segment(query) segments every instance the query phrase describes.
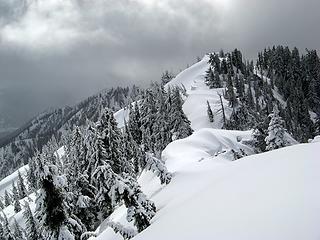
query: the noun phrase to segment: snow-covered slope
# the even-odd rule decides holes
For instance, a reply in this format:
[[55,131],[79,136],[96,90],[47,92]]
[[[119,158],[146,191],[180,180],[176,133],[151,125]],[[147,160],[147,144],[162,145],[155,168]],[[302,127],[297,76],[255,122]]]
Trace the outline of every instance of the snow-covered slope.
[[[210,59],[206,55],[201,61],[193,65],[179,74],[171,81],[167,85],[167,87],[171,86],[183,86],[186,90],[188,95],[184,104],[183,109],[185,113],[191,122],[191,126],[194,130],[198,130],[202,128],[213,128],[220,129],[223,125],[221,106],[220,99],[218,94],[222,94],[224,88],[211,89],[206,85],[204,80],[205,74],[209,67],[208,60]],[[214,122],[212,123],[209,122],[207,114],[207,102],[208,100],[214,114]],[[228,107],[228,102],[222,98],[223,104],[225,108],[227,118],[231,113],[232,109]]]
[[[151,226],[138,235],[134,239],[148,240],[211,239],[229,240],[234,239],[282,239],[319,239],[320,235],[318,224],[320,217],[320,192],[317,187],[320,183],[320,175],[318,171],[320,164],[316,153],[320,147],[320,143],[301,144],[266,153],[245,157],[236,161],[230,161],[230,155],[226,154],[214,155],[223,149],[234,148],[246,148],[236,140],[248,137],[249,132],[230,131],[224,130],[204,129],[185,139],[171,143],[163,153],[168,168],[174,175],[170,184],[164,187],[159,184],[159,180],[151,174],[144,172],[139,180],[144,190],[152,200],[156,203],[158,211]],[[103,225],[98,240],[121,239],[119,235],[115,234],[110,228],[104,231]],[[114,221],[119,221],[125,225],[129,225],[125,219],[125,210],[122,206],[109,218]]]
[[[190,121],[195,132],[188,138],[171,142],[163,152],[162,156],[169,171],[173,173],[173,178],[170,184],[166,186],[161,186],[158,179],[151,172],[143,172],[139,180],[143,190],[155,203],[158,210],[156,215],[152,221],[152,225],[133,239],[145,240],[214,239],[282,239],[319,239],[320,235],[317,224],[320,218],[320,208],[318,203],[320,199],[320,191],[315,190],[320,182],[320,175],[318,169],[320,164],[315,153],[320,146],[320,143],[297,145],[266,153],[244,157],[234,162],[233,151],[242,152],[249,155],[253,153],[251,148],[242,143],[251,138],[251,131],[239,131],[221,130],[222,118],[220,99],[218,95],[224,89],[209,89],[204,82],[205,71],[209,68],[206,55],[203,60],[180,73],[167,86],[182,86],[186,89],[187,93],[183,109]],[[99,240],[119,240],[123,238],[103,223],[97,231]],[[122,224],[126,226],[133,226],[125,220],[126,210],[122,205],[108,219]],[[207,115],[207,99],[210,104],[215,116],[214,123],[209,123]],[[223,99],[223,103],[228,117],[232,110],[228,106],[227,102]],[[127,116],[127,112],[121,111],[115,115],[121,118]]]
[[320,217],[320,192],[318,188],[320,181],[320,175],[317,171],[320,167],[320,162],[316,153],[320,147],[320,143],[297,145],[262,154],[245,157],[240,160],[226,163],[225,158],[206,159],[201,163],[195,161],[179,171],[171,183],[153,198],[160,208],[151,226],[134,238],[144,240],[151,239],[156,240],[165,239],[169,240],[213,239],[225,240],[238,239],[248,240],[265,239],[281,240],[286,239],[320,239],[319,225]]

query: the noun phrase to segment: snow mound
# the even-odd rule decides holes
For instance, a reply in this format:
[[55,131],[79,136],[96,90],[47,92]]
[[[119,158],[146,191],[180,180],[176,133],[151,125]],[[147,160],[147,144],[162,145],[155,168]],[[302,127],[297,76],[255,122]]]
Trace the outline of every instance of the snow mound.
[[229,160],[234,160],[230,154],[227,154],[232,150],[239,152],[242,150],[248,155],[253,154],[252,149],[245,145],[241,143],[242,139],[251,139],[251,131],[242,131],[222,130],[205,128],[200,130],[199,130],[187,138],[175,141],[168,145],[162,154],[162,159],[165,160],[168,171],[174,172],[180,170],[184,166],[194,162],[200,162],[204,160],[212,159],[220,155],[224,157]]
[[314,139],[309,142],[314,143],[320,142],[320,135],[319,135],[315,137],[314,138]]
[[205,161],[201,166],[189,168],[189,172],[180,173],[154,200],[163,204],[163,199],[167,199],[166,205],[161,207],[152,225],[133,239],[139,240],[162,240],[217,239],[222,240],[241,239],[246,240],[293,239],[319,239],[320,233],[318,224],[320,220],[320,210],[319,206],[320,194],[318,187],[320,183],[320,175],[317,171],[320,167],[320,162],[316,153],[320,147],[320,143],[297,145],[261,154],[249,156],[237,161],[232,162],[219,168],[215,167],[214,161]]

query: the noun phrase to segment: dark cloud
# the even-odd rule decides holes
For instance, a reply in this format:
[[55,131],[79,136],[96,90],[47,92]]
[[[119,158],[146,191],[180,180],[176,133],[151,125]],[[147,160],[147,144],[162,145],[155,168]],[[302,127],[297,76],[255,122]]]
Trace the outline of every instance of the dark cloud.
[[230,49],[237,47],[243,50],[246,57],[250,58],[255,57],[257,51],[269,45],[280,44],[296,45],[301,48],[319,48],[320,31],[316,28],[320,18],[317,12],[320,6],[317,0],[300,1],[296,0],[270,1],[254,0],[201,0],[197,1],[187,0],[95,0],[0,0],[0,116],[9,115],[19,124],[36,113],[48,107],[73,103],[106,87],[135,84],[144,85],[152,81],[158,80],[162,72],[167,69],[177,71],[184,68],[188,63],[192,63],[196,57],[221,48]]

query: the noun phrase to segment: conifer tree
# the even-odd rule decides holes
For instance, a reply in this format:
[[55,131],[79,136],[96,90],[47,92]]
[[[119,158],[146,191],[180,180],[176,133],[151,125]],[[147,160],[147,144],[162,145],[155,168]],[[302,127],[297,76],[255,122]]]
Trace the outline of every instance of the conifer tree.
[[171,73],[167,70],[162,74],[161,81],[162,85],[164,85],[171,81],[174,77],[175,77],[173,73]]
[[20,206],[18,191],[14,183],[12,183],[12,189],[14,204],[14,210],[16,213],[20,211],[21,211],[21,204]]
[[4,236],[4,231],[3,226],[0,220],[0,236]]
[[2,212],[2,218],[3,222],[2,226],[3,236],[7,237],[6,238],[6,240],[15,240],[13,232],[12,232],[6,215]]
[[275,105],[274,110],[273,108],[273,113],[268,116],[271,118],[270,121],[268,129],[268,135],[265,139],[266,143],[266,149],[267,151],[277,149],[286,146],[286,142],[284,134],[285,134],[285,130],[283,125],[284,123],[282,119],[279,115],[279,111],[277,106]]
[[264,119],[264,120],[260,122],[254,127],[252,135],[253,137],[253,144],[255,152],[259,153],[264,152],[265,152],[266,148],[266,144],[265,139],[267,136],[268,127],[269,123],[269,119],[267,118]]
[[37,164],[37,178],[39,179],[40,193],[36,200],[36,214],[39,224],[40,235],[44,239],[60,239],[73,240],[76,235],[81,233],[80,224],[73,224],[77,222],[70,217],[69,207],[65,198],[65,190],[67,182],[65,176],[61,175],[62,169],[60,169],[55,165],[45,159],[46,156],[51,156],[52,153],[47,152],[39,158]]
[[214,88],[214,86],[215,76],[213,71],[210,65],[208,69],[206,72],[205,78],[205,82],[209,87],[210,88]]
[[13,231],[14,239],[17,240],[25,240],[26,238],[25,239],[23,231],[17,222],[15,218],[14,220]]
[[23,177],[21,175],[20,171],[18,171],[18,181],[17,185],[18,184],[17,186],[19,191],[19,198],[22,199],[27,196],[27,192],[24,182]]
[[135,104],[130,104],[129,107],[129,116],[128,127],[134,140],[139,144],[141,144],[142,137],[141,126],[141,119],[139,106],[138,102],[133,103]]
[[5,208],[2,198],[0,198],[0,210],[3,210]]
[[121,140],[122,138],[121,133],[117,126],[115,119],[111,111],[106,109],[102,113],[99,120],[96,124],[96,133],[103,146],[106,155],[104,160],[109,162],[110,165],[115,173],[119,174],[125,171],[129,171],[126,165],[129,164],[124,160],[121,144],[122,144]]
[[151,224],[151,220],[154,216],[156,212],[156,208],[154,203],[152,201],[148,200],[144,193],[141,191],[140,187],[136,181],[133,178],[129,177],[124,180],[124,190],[122,196],[124,203],[127,209],[127,218],[128,222],[134,221],[134,224],[137,228],[139,233],[140,232],[147,228]]
[[5,190],[4,203],[6,207],[10,205],[11,205],[11,201],[12,201],[10,196],[8,192],[6,191],[8,190]]
[[23,216],[26,224],[26,229],[25,227],[26,233],[26,238],[29,239],[36,240],[41,239],[39,235],[38,228],[36,220],[33,215],[29,205],[26,201],[24,208]]
[[170,123],[173,134],[173,140],[184,138],[192,134],[193,131],[190,126],[190,122],[187,118],[182,109],[182,100],[179,89],[177,88],[173,90],[172,105],[170,111],[171,123]]
[[212,110],[210,106],[209,101],[207,101],[207,114],[210,122],[214,122],[214,118]]
[[132,168],[134,168],[128,172],[132,171],[136,177],[139,174],[142,168],[142,162],[144,161],[141,150],[137,143],[134,140],[129,129],[128,125],[125,123],[125,125],[123,135],[123,147],[124,157],[129,164],[128,166]]
[[230,72],[228,72],[227,83],[226,89],[227,97],[229,101],[229,106],[233,108],[234,107],[236,106],[238,102],[237,101],[236,96],[234,90],[232,78],[232,76]]

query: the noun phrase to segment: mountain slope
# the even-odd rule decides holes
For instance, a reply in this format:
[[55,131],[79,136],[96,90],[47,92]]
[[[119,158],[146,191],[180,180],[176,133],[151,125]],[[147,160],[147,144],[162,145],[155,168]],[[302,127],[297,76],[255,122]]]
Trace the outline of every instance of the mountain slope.
[[[206,159],[200,164],[196,161],[177,173],[172,183],[154,197],[154,200],[162,205],[152,225],[133,239],[185,239],[269,239],[319,239],[320,235],[318,224],[320,217],[319,203],[320,199],[320,192],[317,187],[320,182],[318,171],[320,164],[315,153],[320,146],[319,143],[299,145],[248,157],[226,164],[224,159],[219,157],[214,160]],[[190,196],[185,196],[186,192]]]
[[32,157],[36,149],[41,149],[54,135],[59,141],[63,132],[76,126],[84,126],[88,120],[97,121],[99,114],[99,110],[106,107],[111,108],[114,110],[119,110],[128,103],[128,99],[135,96],[137,88],[130,89],[117,87],[119,88],[104,90],[97,94],[71,107],[67,106],[62,108],[48,110],[40,114],[0,141],[0,178],[6,176],[21,166],[27,163],[30,157]]
[[[209,89],[204,82],[205,71],[208,69],[207,56],[204,59],[184,71],[171,81],[167,86],[183,86],[186,90],[186,96],[183,108],[195,131],[190,137],[172,142],[162,153],[162,157],[169,171],[173,173],[173,178],[170,184],[166,186],[160,185],[158,178],[149,172],[143,172],[139,179],[142,189],[156,204],[158,210],[156,215],[152,221],[152,225],[132,239],[166,239],[170,240],[187,239],[316,239],[320,236],[317,226],[319,215],[318,203],[320,196],[320,191],[313,191],[320,181],[317,171],[320,163],[314,153],[319,146],[319,143],[298,145],[271,152],[245,157],[254,151],[244,143],[251,139],[251,131],[219,130],[222,126],[222,119],[220,99],[218,95],[224,89]],[[97,230],[99,240],[123,239],[107,226],[106,222],[110,220],[132,227],[125,219],[126,212],[124,206],[120,206]],[[208,100],[216,117],[213,123],[209,122],[206,110]],[[228,118],[232,111],[227,101],[222,99]],[[236,154],[242,154],[243,158],[234,162]],[[294,139],[290,138],[291,144],[297,143]],[[301,217],[305,211],[308,214]],[[127,115],[122,112],[121,116]]]

